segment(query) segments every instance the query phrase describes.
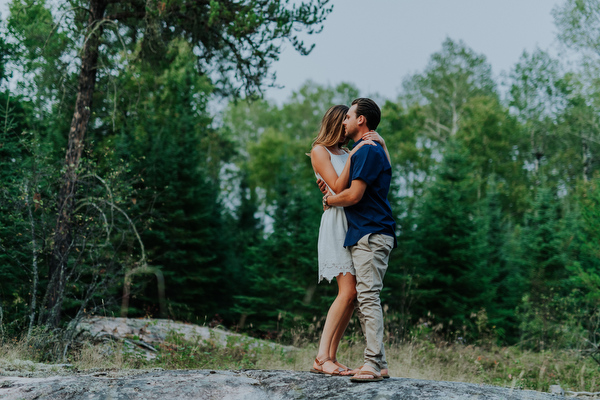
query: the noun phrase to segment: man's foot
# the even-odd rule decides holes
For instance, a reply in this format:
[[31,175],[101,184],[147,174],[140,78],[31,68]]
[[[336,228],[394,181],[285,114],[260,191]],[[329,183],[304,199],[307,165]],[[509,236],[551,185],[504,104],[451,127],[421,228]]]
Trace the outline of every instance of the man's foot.
[[340,375],[340,368],[328,357],[322,360],[317,357],[313,363],[313,367],[309,372],[328,375]]
[[361,368],[351,379],[352,382],[375,382],[383,380],[381,374],[372,367],[364,364]]
[[[348,369],[340,372],[340,375],[345,376],[352,376],[360,372],[362,368],[359,368],[355,369],[351,369],[353,370]],[[381,370],[380,373],[383,378],[386,379],[390,378],[389,372],[387,368]]]

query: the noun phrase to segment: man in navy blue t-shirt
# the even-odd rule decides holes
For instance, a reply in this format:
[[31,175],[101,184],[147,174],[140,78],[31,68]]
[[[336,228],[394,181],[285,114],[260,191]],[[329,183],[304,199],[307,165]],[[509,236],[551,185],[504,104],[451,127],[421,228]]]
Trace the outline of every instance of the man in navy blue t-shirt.
[[[395,223],[387,196],[390,188],[391,176],[391,166],[384,148],[379,146],[362,146],[351,158],[349,188],[336,195],[326,194],[323,199],[324,206],[343,206],[348,220],[348,229],[344,245],[350,248],[356,273],[357,298],[367,344],[364,356],[364,364],[358,371],[354,371],[353,381],[378,381],[382,379],[380,371],[387,369],[383,344],[383,316],[380,301],[380,293],[387,268],[391,249],[396,246]],[[365,134],[376,129],[380,121],[381,111],[372,99],[360,98],[353,101],[344,121],[347,137],[358,143]]]

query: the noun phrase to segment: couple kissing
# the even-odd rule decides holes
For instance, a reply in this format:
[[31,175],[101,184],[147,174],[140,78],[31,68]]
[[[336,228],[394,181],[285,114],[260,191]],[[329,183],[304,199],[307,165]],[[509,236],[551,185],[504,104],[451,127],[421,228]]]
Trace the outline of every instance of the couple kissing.
[[[320,188],[323,193],[323,214],[320,225],[318,245],[319,282],[324,278],[330,281],[335,277],[338,285],[338,294],[328,311],[317,354],[311,372],[330,375],[351,376],[352,382],[374,382],[389,377],[383,342],[384,330],[380,296],[391,250],[396,246],[396,226],[387,197],[391,181],[391,163],[384,139],[375,131],[381,119],[381,111],[373,99],[359,98],[353,101],[350,108],[344,105],[333,106],[324,115],[317,138],[312,142],[311,161]],[[336,354],[341,339],[355,309],[357,313],[366,342],[363,366],[352,370],[338,361]],[[355,143],[350,152],[344,147],[351,140]]]

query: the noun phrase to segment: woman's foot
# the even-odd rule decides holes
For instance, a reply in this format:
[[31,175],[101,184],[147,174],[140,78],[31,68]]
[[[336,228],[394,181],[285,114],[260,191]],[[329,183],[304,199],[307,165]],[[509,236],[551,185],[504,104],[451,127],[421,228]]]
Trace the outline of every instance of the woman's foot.
[[322,360],[317,357],[313,363],[313,367],[310,371],[314,373],[319,373],[329,375],[340,375],[340,368],[328,357]]
[[337,359],[334,359],[331,361],[341,369],[340,373],[341,372],[349,371],[350,369],[350,368],[338,362]]
[[355,368],[357,369],[348,369],[341,372],[340,371],[340,375],[345,376],[352,376],[360,371],[360,368]]

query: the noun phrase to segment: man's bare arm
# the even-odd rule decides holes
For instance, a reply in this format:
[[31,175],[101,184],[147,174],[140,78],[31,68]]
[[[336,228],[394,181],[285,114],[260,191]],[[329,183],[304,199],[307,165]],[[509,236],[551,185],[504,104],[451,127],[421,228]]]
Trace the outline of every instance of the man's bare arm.
[[362,198],[367,187],[367,183],[360,179],[356,179],[352,181],[351,186],[340,193],[336,195],[324,195],[324,202],[329,206],[335,206],[344,207],[351,206],[359,202]]

